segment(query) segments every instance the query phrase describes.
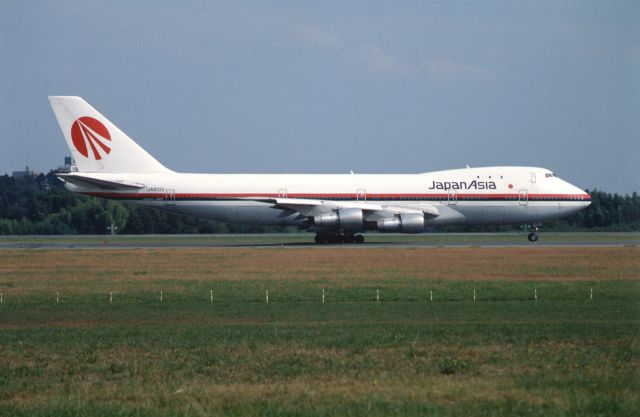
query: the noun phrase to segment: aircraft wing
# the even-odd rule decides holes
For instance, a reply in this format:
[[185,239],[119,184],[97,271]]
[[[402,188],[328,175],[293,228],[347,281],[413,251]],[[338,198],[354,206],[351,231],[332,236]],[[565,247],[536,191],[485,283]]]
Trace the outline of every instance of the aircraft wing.
[[273,204],[275,208],[295,211],[306,217],[321,215],[326,214],[339,209],[350,208],[361,209],[366,217],[372,219],[391,217],[398,214],[415,213],[421,213],[428,217],[435,217],[439,216],[439,211],[434,205],[422,203],[414,204],[404,204],[392,206],[362,202],[346,201],[332,201],[309,199],[283,198],[253,197],[243,197],[244,200],[258,201]]
[[122,181],[111,181],[103,179],[99,179],[85,174],[72,173],[70,174],[55,174],[58,178],[65,182],[67,182],[79,187],[88,188],[93,188],[97,187],[102,189],[115,190],[134,190],[144,188],[144,184]]
[[392,210],[395,214],[400,214],[412,212],[422,212],[426,217],[430,217],[434,218],[439,216],[440,214],[438,209],[435,205],[427,203],[416,203],[414,204],[408,203],[397,206],[391,206],[387,207],[388,210]]
[[246,200],[263,202],[273,204],[275,208],[279,208],[287,210],[292,210],[298,212],[304,216],[314,216],[328,213],[335,210],[343,208],[358,208],[364,211],[377,211],[383,208],[379,205],[356,202],[349,202],[331,201],[311,199],[281,198],[257,197],[244,197],[240,199]]

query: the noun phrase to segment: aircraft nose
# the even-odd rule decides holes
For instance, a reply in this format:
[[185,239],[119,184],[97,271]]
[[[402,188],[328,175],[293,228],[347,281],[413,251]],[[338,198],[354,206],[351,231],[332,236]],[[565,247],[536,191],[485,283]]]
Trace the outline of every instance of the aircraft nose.
[[591,195],[585,191],[575,186],[571,186],[574,188],[576,197],[581,201],[583,202],[585,207],[589,206],[591,203]]
[[583,208],[588,207],[591,203],[591,195],[585,191],[578,187],[567,182],[566,183],[569,190],[569,194],[572,196],[572,200],[576,200],[580,204],[576,204]]

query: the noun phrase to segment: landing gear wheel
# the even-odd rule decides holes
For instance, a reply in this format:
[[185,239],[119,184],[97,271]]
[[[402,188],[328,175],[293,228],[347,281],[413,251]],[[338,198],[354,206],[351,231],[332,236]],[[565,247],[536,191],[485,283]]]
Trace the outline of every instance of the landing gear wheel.
[[346,234],[338,233],[334,234],[328,233],[317,233],[314,238],[315,243],[320,244],[326,244],[333,243],[331,244],[340,243],[364,243],[364,236],[360,234],[355,235],[351,234]]
[[314,239],[317,244],[326,244],[330,242],[329,237],[327,234],[321,233],[317,233]]
[[534,232],[532,232],[528,234],[528,240],[532,242],[534,242],[538,241],[538,235]]

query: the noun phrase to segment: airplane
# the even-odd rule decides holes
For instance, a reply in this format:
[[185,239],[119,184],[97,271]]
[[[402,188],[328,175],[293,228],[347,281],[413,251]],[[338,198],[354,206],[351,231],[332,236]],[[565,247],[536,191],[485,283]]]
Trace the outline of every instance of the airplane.
[[386,233],[422,233],[430,226],[522,224],[529,226],[528,240],[534,242],[538,240],[537,231],[542,222],[571,214],[592,204],[590,195],[544,168],[505,166],[455,169],[415,174],[220,174],[178,173],[165,167],[111,122],[79,96],[50,96],[49,100],[76,165],[72,172],[57,175],[70,191],[90,196],[119,200],[131,204],[165,210],[170,212],[231,223],[261,225],[292,225],[315,231],[315,243],[362,243],[366,231]]

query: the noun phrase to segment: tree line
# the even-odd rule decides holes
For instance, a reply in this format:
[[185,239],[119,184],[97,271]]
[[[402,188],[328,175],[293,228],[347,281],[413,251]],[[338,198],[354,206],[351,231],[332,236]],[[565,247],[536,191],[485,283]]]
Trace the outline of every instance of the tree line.
[[[136,234],[246,233],[291,232],[299,229],[292,227],[275,227],[236,225],[184,216],[153,209],[128,205],[115,201],[88,197],[74,194],[65,189],[61,181],[52,172],[34,177],[20,177],[0,176],[0,235],[57,234],[108,234],[112,231],[121,234]],[[592,197],[591,206],[568,217],[544,224],[545,231],[640,231],[640,196],[635,192],[630,195],[613,194],[595,190],[588,191]],[[514,230],[519,226],[488,226],[452,229],[460,231],[481,231]]]

